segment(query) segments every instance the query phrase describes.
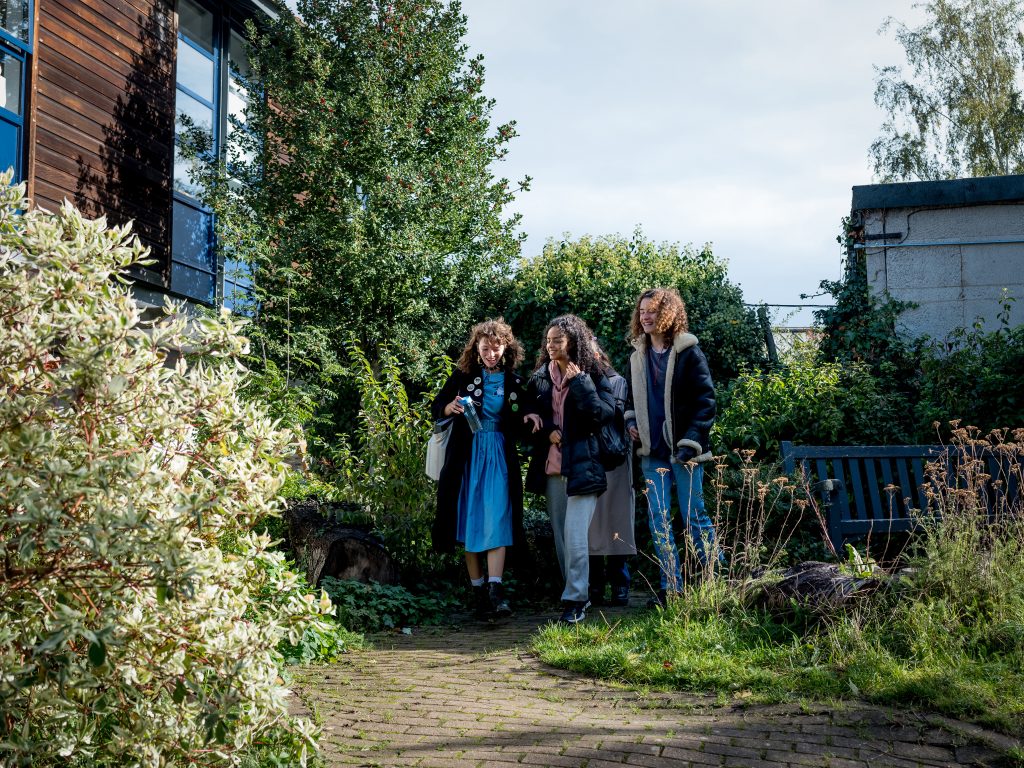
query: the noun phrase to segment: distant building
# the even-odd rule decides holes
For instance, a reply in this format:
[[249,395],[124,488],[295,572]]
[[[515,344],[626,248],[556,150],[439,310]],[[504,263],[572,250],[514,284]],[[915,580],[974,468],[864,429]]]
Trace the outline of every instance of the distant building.
[[903,332],[912,337],[927,335],[940,340],[956,327],[969,327],[980,317],[988,330],[994,329],[1004,289],[1019,301],[1011,316],[1011,326],[1024,322],[1024,175],[939,181],[853,186],[852,221],[863,228],[861,240],[855,247],[865,252],[869,285],[877,294],[886,291],[896,299],[915,302],[918,306],[902,314]]
[[153,266],[135,271],[137,298],[158,305],[165,293],[206,305],[231,304],[247,293],[250,285],[245,267],[217,256],[211,214],[198,201],[187,176],[188,163],[176,152],[176,135],[182,114],[210,133],[215,153],[221,151],[229,131],[228,114],[240,116],[249,96],[239,78],[248,71],[242,37],[245,19],[273,17],[278,11],[273,0],[0,0],[0,167],[14,166],[17,180],[27,181],[29,198],[38,206],[55,210],[66,197],[90,217],[105,215],[112,225],[134,220],[134,230],[150,249]]

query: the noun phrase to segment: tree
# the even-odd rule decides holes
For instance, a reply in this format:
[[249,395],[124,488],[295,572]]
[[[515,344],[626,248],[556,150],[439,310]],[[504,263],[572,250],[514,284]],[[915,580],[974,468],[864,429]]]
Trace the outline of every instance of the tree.
[[1024,15],[1023,0],[934,0],[920,5],[927,13],[927,21],[914,29],[890,17],[880,31],[894,27],[896,38],[904,49],[911,72],[908,77],[896,65],[877,69],[875,103],[889,114],[870,150],[876,176],[883,181],[920,180],[1011,174],[1024,172],[1024,112],[1019,80],[1024,62],[1024,34],[1020,31]]
[[[439,0],[298,0],[297,17],[285,14],[262,30],[251,27],[251,92],[264,95],[250,100],[244,127],[236,124],[227,163],[207,176],[208,199],[218,214],[220,240],[227,255],[252,265],[257,296],[254,338],[279,369],[311,385],[326,384],[347,364],[344,343],[352,337],[375,365],[383,342],[402,355],[407,377],[425,379],[433,356],[460,339],[471,319],[480,284],[506,271],[518,253],[520,238],[512,233],[519,218],[503,214],[514,193],[507,180],[492,176],[492,165],[503,158],[515,133],[514,122],[491,128],[492,101],[483,96],[483,57],[467,58],[466,23],[458,2]],[[329,406],[337,388],[332,385],[319,389],[320,404]]]
[[530,355],[539,349],[543,329],[552,317],[569,312],[579,315],[595,330],[616,367],[624,372],[630,350],[626,338],[636,298],[644,289],[661,286],[677,288],[686,302],[691,329],[699,338],[717,382],[733,378],[744,365],[765,363],[763,335],[753,312],[744,306],[741,289],[729,281],[725,262],[715,258],[709,246],[701,249],[648,241],[638,229],[630,240],[618,235],[598,238],[584,236],[576,240],[548,241],[539,257],[523,262],[517,274],[489,298],[493,311],[503,311]]
[[57,214],[29,210],[24,187],[9,187],[10,173],[0,175],[0,492],[0,764],[7,766],[235,765],[245,752],[263,749],[283,764],[304,764],[315,748],[313,723],[289,715],[278,646],[285,638],[296,644],[305,631],[325,629],[321,616],[332,608],[329,600],[304,593],[267,536],[253,533],[255,522],[274,512],[287,467],[283,459],[302,450],[298,435],[278,428],[259,405],[241,401],[236,390],[246,375],[237,362],[248,346],[236,318],[191,318],[174,310],[155,322],[142,322],[138,306],[117,276],[146,255],[128,226],[108,229],[103,220],[89,221],[67,203]]

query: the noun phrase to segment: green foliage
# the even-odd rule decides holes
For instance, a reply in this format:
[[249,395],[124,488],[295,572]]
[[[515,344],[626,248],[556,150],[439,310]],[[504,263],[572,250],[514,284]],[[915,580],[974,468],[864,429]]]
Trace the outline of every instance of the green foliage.
[[448,562],[432,551],[430,531],[436,509],[436,485],[426,475],[424,469],[425,446],[433,425],[430,404],[451,370],[451,359],[441,355],[434,362],[431,389],[416,400],[411,399],[402,380],[404,369],[395,355],[386,346],[379,349],[379,366],[377,371],[357,343],[353,340],[349,346],[352,376],[360,395],[360,409],[353,443],[347,435],[339,435],[323,471],[335,487],[335,499],[362,509],[407,579],[443,568]]
[[921,5],[928,15],[922,26],[913,29],[890,17],[881,28],[895,27],[895,37],[904,49],[911,71],[908,77],[895,65],[877,69],[875,103],[889,115],[871,149],[875,173],[883,181],[922,180],[1021,173],[1024,168],[1024,112],[1019,75],[1024,64],[1024,4],[1019,0],[932,0]]
[[0,176],[0,464],[0,748],[4,765],[229,765],[258,742],[284,761],[303,764],[315,748],[313,724],[288,714],[277,646],[318,628],[332,605],[305,592],[267,538],[251,532],[255,522],[274,514],[289,458],[302,454],[302,440],[295,432],[279,429],[260,406],[237,396],[246,374],[237,361],[249,350],[237,318],[187,315],[169,302],[161,319],[146,323],[119,275],[146,255],[127,227],[108,228],[104,220],[89,221],[66,202],[57,214],[29,210],[24,187],[8,188],[10,174]]
[[[244,129],[230,131],[227,163],[201,172],[205,200],[217,213],[219,243],[226,254],[253,267],[259,310],[252,333],[263,354],[285,372],[288,383],[301,380],[322,413],[344,425],[350,403],[338,402],[337,378],[345,366],[344,342],[352,335],[374,365],[382,343],[406,350],[405,376],[421,382],[428,374],[432,357],[455,343],[473,318],[478,286],[504,273],[519,250],[515,217],[503,213],[515,194],[508,181],[491,173],[516,134],[514,123],[492,126],[493,102],[483,94],[484,70],[481,57],[467,58],[466,22],[458,3],[441,0],[397,0],[386,5],[368,0],[297,0],[297,16],[286,12],[260,29],[250,27],[251,90],[266,96],[249,100]],[[318,425],[317,432],[330,439],[333,429]],[[191,142],[188,153],[201,153],[201,142]]]
[[617,236],[594,238],[586,235],[575,241],[548,241],[540,256],[523,262],[514,278],[496,290],[489,299],[495,311],[503,311],[530,355],[539,349],[543,330],[550,318],[569,312],[579,315],[595,330],[617,369],[624,372],[630,350],[626,339],[635,303],[642,290],[653,287],[676,287],[686,302],[691,331],[698,336],[716,381],[725,381],[735,376],[744,364],[761,365],[765,360],[764,339],[754,313],[743,306],[742,290],[729,281],[725,262],[715,258],[707,245],[702,250],[670,244],[657,245],[645,239],[638,229],[630,240]]
[[753,450],[761,461],[776,459],[780,454],[780,442],[786,440],[807,444],[883,444],[907,442],[907,402],[887,380],[873,376],[869,367],[861,362],[820,362],[815,348],[798,346],[782,365],[767,371],[745,371],[719,393],[719,416],[711,434],[721,453],[738,449]]
[[1024,369],[1024,325],[1010,327],[1010,314],[1014,299],[1004,294],[1002,309],[998,316],[999,328],[985,333],[979,321],[971,330],[959,329],[942,344],[932,345],[922,359],[921,395],[916,410],[919,435],[934,440],[935,429],[955,419],[987,431],[1003,424],[1024,425],[1024,380],[1020,374]]
[[[707,578],[686,586],[680,598],[670,601],[667,608],[610,625],[594,622],[571,628],[551,625],[540,632],[534,645],[544,662],[641,687],[661,686],[698,691],[711,689],[741,698],[774,701],[789,697],[838,698],[853,696],[878,702],[923,707],[1019,734],[1024,726],[1024,497],[1006,497],[992,507],[986,451],[1002,459],[1002,486],[1024,487],[1024,430],[982,437],[976,430],[955,429],[952,447],[964,456],[949,475],[942,461],[932,468],[928,505],[906,569],[891,575],[885,588],[811,623],[805,613],[776,618],[751,605],[752,581],[733,571],[725,578]],[[851,548],[843,565],[850,573],[878,575],[877,569]],[[766,473],[751,467],[750,478]],[[771,488],[760,497],[771,503]]]
[[328,664],[336,661],[347,652],[364,648],[365,642],[363,636],[347,629],[339,623],[329,622],[313,628],[306,629],[295,644],[287,640],[282,641],[278,648],[286,664],[311,664],[315,663]]
[[348,580],[341,580],[328,576],[323,579],[322,584],[335,606],[337,619],[345,627],[353,631],[372,632],[409,626],[421,626],[441,623],[450,612],[459,605],[459,600],[451,598],[451,589],[424,595],[415,595],[400,585],[369,584]]

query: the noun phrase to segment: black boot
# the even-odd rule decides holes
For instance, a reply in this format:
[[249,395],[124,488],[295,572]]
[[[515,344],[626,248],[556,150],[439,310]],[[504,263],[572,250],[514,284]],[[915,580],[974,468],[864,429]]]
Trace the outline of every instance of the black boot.
[[512,615],[512,611],[507,601],[504,596],[503,587],[500,582],[491,582],[488,584],[489,602],[494,614],[498,618],[504,618]]
[[487,588],[484,584],[479,586],[473,586],[474,604],[474,617],[480,620],[486,620],[491,617],[492,607]]

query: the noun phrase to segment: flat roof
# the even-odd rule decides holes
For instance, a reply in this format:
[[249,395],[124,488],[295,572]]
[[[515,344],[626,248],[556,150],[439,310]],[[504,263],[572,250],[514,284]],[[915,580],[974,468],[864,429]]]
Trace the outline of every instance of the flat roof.
[[959,206],[1024,201],[1024,174],[934,181],[907,182],[852,186],[852,210],[883,209],[928,206]]

